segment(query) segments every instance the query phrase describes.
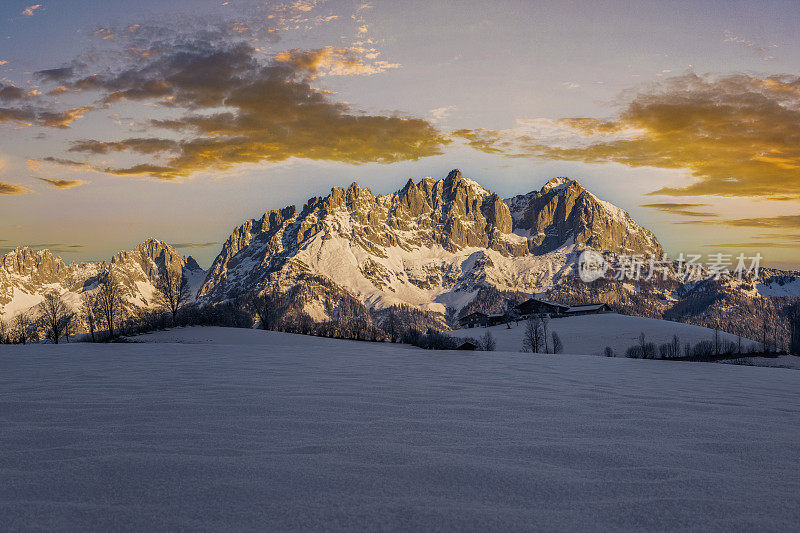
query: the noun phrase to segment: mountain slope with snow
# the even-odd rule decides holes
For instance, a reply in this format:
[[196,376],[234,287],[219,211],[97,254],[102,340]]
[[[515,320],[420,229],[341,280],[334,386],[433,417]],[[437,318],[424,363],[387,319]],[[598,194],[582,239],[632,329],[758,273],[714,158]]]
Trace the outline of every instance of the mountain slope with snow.
[[[563,276],[571,274],[579,252],[586,247],[603,246],[598,250],[661,255],[661,246],[651,232],[635,224],[627,213],[591,195],[575,181],[555,178],[539,191],[505,201],[455,170],[442,180],[424,178],[417,183],[410,181],[395,194],[376,196],[354,183],[346,190],[334,188],[326,198],[312,198],[299,212],[294,205],[249,221],[235,229],[213,264],[199,296],[205,302],[222,301],[273,287],[283,291],[323,279],[373,308],[404,304],[440,313],[449,308],[457,310],[473,300],[480,286],[490,286],[499,290],[530,293],[548,290]],[[307,301],[307,309],[322,309],[312,301]],[[323,312],[314,318],[331,318]]]
[[46,293],[54,292],[62,296],[69,307],[76,311],[81,307],[81,293],[94,291],[98,285],[102,274],[110,268],[119,284],[125,313],[132,314],[142,310],[151,310],[158,307],[155,285],[164,269],[180,270],[190,282],[195,294],[206,274],[191,257],[184,258],[170,245],[154,239],[148,239],[133,250],[120,252],[112,257],[109,263],[73,263],[66,265],[61,258],[56,257],[48,250],[35,251],[27,247],[19,247],[0,258],[0,319],[9,320],[19,313],[30,310],[36,315],[36,306],[42,302]]

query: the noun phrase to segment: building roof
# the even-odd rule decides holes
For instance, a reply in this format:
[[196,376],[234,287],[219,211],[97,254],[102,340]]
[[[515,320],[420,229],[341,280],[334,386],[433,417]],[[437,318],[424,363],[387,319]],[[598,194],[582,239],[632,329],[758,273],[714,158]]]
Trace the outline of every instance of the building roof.
[[530,298],[527,300],[517,305],[519,306],[525,304],[529,302],[536,302],[547,305],[567,309],[569,308],[569,306],[562,304],[548,301],[535,298]]
[[597,304],[589,304],[576,306],[572,306],[567,309],[568,313],[572,312],[591,311],[595,311],[607,306],[607,304],[603,303]]

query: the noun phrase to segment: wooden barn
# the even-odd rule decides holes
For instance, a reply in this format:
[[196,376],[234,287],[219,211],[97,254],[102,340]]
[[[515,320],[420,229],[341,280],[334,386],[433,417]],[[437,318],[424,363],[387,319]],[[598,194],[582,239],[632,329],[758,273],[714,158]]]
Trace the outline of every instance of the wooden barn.
[[565,313],[566,316],[577,316],[591,314],[598,314],[611,312],[611,308],[606,303],[595,303],[593,304],[587,304],[569,307]]
[[570,306],[533,298],[531,298],[515,306],[520,316],[524,318],[532,314],[541,314],[558,315],[565,314],[568,310]]
[[484,326],[488,324],[488,315],[484,313],[478,312],[473,312],[459,319],[460,326],[463,328],[472,328],[478,326]]
[[474,312],[461,318],[459,321],[461,328],[472,328],[478,326],[493,326],[505,322],[506,318],[505,314],[500,313],[498,314],[487,314],[479,312]]

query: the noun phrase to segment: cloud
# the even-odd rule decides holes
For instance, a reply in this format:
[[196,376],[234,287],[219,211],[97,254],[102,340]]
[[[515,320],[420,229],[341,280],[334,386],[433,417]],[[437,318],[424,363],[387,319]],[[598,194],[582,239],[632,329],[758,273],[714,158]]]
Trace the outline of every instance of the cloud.
[[184,115],[175,119],[150,121],[150,127],[169,130],[181,139],[171,140],[160,137],[123,139],[119,141],[85,139],[74,143],[69,151],[96,154],[125,151],[148,155],[163,152],[170,154],[166,160],[152,160],[121,168],[103,167],[103,171],[118,175],[148,175],[164,179],[184,177],[203,170],[223,170],[242,163],[276,162],[292,158],[333,161],[355,164],[372,162],[387,163],[438,155],[450,140],[428,121],[397,115],[370,115],[352,110],[349,105],[331,100],[329,94],[310,85],[312,79],[322,72],[329,75],[367,74],[380,67],[333,48],[306,51],[291,51],[266,62],[259,58],[249,44],[192,43],[176,42],[171,49],[153,57],[139,58],[126,69],[67,80],[59,77],[58,83],[76,90],[100,92],[102,101],[107,105],[124,101],[141,101],[183,111]]
[[400,68],[399,64],[382,61],[367,62],[358,55],[362,53],[369,54],[363,47],[345,49],[329,46],[324,48],[313,50],[291,50],[278,53],[275,57],[276,61],[291,64],[299,72],[306,71],[311,79],[315,77],[324,75],[335,76],[371,75],[380,73],[390,69]]
[[800,214],[796,215],[786,215],[771,217],[748,218],[728,220],[722,222],[728,226],[741,227],[771,228],[773,229],[783,228],[788,229],[796,229],[800,228]]
[[764,250],[771,248],[797,248],[797,243],[778,242],[758,241],[746,241],[748,242],[728,243],[710,244],[702,245],[705,247],[727,249],[756,248]]
[[131,138],[122,141],[104,142],[93,140],[82,140],[74,141],[68,151],[73,152],[81,152],[93,154],[106,154],[112,152],[116,152],[129,151],[141,154],[153,154],[166,151],[174,151],[179,148],[179,144],[176,140],[157,138]]
[[448,106],[432,109],[428,113],[433,117],[431,120],[432,123],[438,123],[442,121],[450,115],[457,107],[452,105]]
[[738,36],[729,30],[725,30],[723,33],[724,37],[724,42],[727,42],[742,46],[753,51],[758,56],[763,60],[767,61],[776,59],[769,53],[771,49],[778,48],[778,45],[774,44],[770,45],[761,44],[755,41]]
[[22,186],[16,184],[0,181],[0,195],[19,195],[28,193],[30,190]]
[[86,182],[82,180],[72,180],[54,179],[42,178],[36,178],[48,184],[53,188],[65,190],[80,186],[85,184]]
[[800,182],[797,178],[800,167],[800,76],[782,75],[762,78],[740,74],[716,77],[690,73],[662,81],[630,99],[616,118],[608,120],[589,118],[570,118],[556,121],[568,133],[565,139],[544,138],[518,131],[462,130],[454,133],[476,149],[508,156],[601,163],[615,162],[633,167],[649,167],[689,170],[693,179],[688,186],[681,188],[663,188],[650,193],[673,196],[715,195],[735,197],[790,198],[800,201]]
[[39,243],[37,244],[32,244],[26,245],[31,248],[38,249],[47,249],[55,253],[78,253],[86,247],[83,245],[76,244],[54,243]]
[[41,4],[36,4],[26,7],[21,13],[21,15],[26,16],[33,16],[36,10],[38,10],[41,6]]
[[719,215],[712,212],[695,210],[699,207],[709,207],[710,204],[701,203],[697,204],[689,203],[652,203],[648,204],[642,204],[641,207],[651,208],[672,214],[691,217],[715,217]]
[[26,93],[20,88],[13,85],[8,85],[0,82],[0,101],[20,100],[26,98]]
[[204,248],[221,245],[219,242],[210,242],[198,243],[187,242],[183,243],[173,243],[172,246],[177,249],[192,248]]
[[64,129],[68,128],[72,122],[83,117],[88,112],[94,109],[90,106],[70,109],[63,111],[55,111],[45,108],[34,106],[24,106],[17,108],[4,108],[0,107],[0,123],[13,123],[24,126],[29,126],[33,125],[53,128]]

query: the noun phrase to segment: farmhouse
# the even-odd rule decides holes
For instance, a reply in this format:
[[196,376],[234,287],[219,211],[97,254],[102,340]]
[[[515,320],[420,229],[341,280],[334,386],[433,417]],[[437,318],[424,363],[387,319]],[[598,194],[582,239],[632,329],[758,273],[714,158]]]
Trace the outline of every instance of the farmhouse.
[[544,314],[557,315],[566,313],[570,306],[533,298],[531,298],[515,306],[519,316],[526,317],[532,314]]
[[611,308],[606,303],[597,303],[595,304],[588,304],[569,307],[565,313],[568,316],[577,316],[589,314],[597,314],[611,312]]
[[479,312],[474,312],[463,317],[459,321],[461,328],[469,327],[470,328],[478,326],[493,326],[504,322],[506,315],[502,313],[494,314],[487,314]]
[[[534,298],[531,298],[514,306],[518,318],[525,319],[532,315],[547,315],[555,317],[564,317],[606,313],[612,311],[608,304],[602,303],[595,303],[570,306],[554,302],[547,301]],[[462,317],[459,321],[461,328],[467,328],[493,326],[506,322],[509,318],[507,314],[488,314],[480,312],[474,312]]]

